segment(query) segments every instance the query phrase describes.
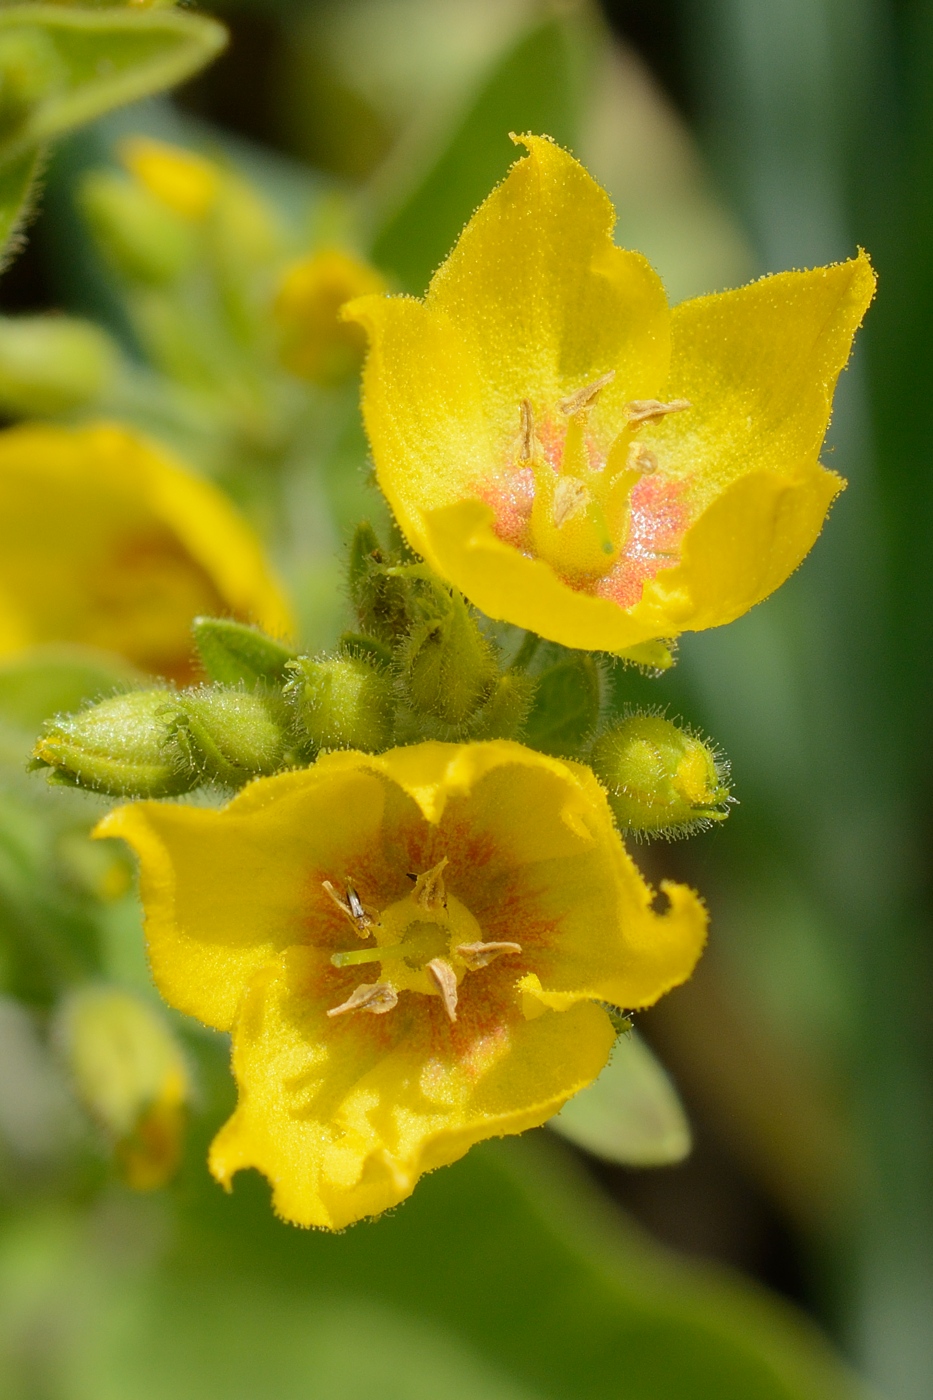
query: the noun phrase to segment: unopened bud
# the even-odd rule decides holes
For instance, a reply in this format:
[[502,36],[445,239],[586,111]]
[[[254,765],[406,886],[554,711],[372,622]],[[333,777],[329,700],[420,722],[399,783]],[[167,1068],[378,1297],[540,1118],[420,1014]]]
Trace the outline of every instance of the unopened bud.
[[335,384],[357,372],[365,351],[366,335],[360,325],[340,319],[339,312],[344,304],[358,296],[385,291],[386,284],[380,274],[366,263],[339,249],[333,248],[320,251],[292,264],[283,275],[273,311],[281,331],[281,362],[294,374],[317,383]]
[[277,715],[275,702],[269,697],[219,686],[206,686],[181,693],[178,698],[194,761],[205,778],[233,787],[239,787],[254,777],[273,773],[282,766],[285,758],[285,733]]
[[299,728],[308,748],[315,751],[348,748],[377,753],[392,745],[394,723],[394,699],[391,679],[385,671],[359,656],[346,655],[335,658],[318,660],[302,658],[292,664],[293,679],[286,689],[293,704]]
[[500,676],[490,697],[479,713],[470,731],[470,738],[477,739],[517,738],[522,732],[534,700],[536,685],[536,679],[522,671],[512,670]]
[[159,285],[171,282],[180,276],[193,261],[197,251],[197,241],[191,225],[140,185],[110,171],[95,171],[84,179],[80,194],[81,207],[102,252],[128,280]]
[[411,586],[404,578],[389,571],[397,561],[383,548],[372,526],[366,521],[358,525],[351,542],[348,563],[348,580],[351,599],[363,633],[373,636],[391,646],[406,636],[411,620],[409,610]]
[[137,996],[123,990],[102,985],[85,987],[68,995],[58,1011],[52,1035],[70,1072],[77,1097],[111,1143],[118,1169],[128,1185],[141,1191],[163,1186],[175,1173],[181,1156],[186,1104],[190,1094],[189,1076],[182,1051],[161,1015]]
[[274,684],[284,682],[287,664],[297,656],[293,649],[252,626],[229,619],[206,617],[197,617],[192,625],[195,644],[205,670],[212,680],[229,685],[242,684],[251,689],[266,683]]
[[14,416],[51,416],[71,411],[91,403],[101,395],[117,368],[117,351],[108,335],[92,323],[69,317],[42,315],[0,319],[0,410]]
[[403,680],[409,701],[416,712],[436,719],[447,725],[458,726],[468,722],[490,695],[496,679],[496,668],[492,650],[461,594],[433,584],[422,598],[422,618],[411,631],[403,657]]
[[178,693],[165,689],[127,692],[107,699],[74,714],[50,721],[35,747],[33,767],[52,769],[51,779],[118,797],[156,798],[187,792],[201,781],[177,728],[181,715]]
[[198,222],[206,217],[216,201],[221,181],[221,172],[215,164],[190,150],[144,136],[134,136],[120,142],[119,151],[122,162],[143,188],[174,213],[189,221]]
[[608,797],[620,827],[631,832],[670,836],[681,835],[711,822],[724,820],[728,813],[729,796],[726,765],[703,740],[658,715],[634,715],[613,726],[596,741],[591,756],[591,767],[607,789]]

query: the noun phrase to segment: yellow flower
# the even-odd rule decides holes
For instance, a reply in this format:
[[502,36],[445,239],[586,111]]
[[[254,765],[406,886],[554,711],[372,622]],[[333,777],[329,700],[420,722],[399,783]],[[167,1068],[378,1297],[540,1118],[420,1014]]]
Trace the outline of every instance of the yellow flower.
[[648,641],[730,622],[776,589],[809,552],[843,480],[818,464],[834,386],[875,286],[865,253],[844,264],[769,277],[739,290],[699,298],[669,309],[661,282],[643,257],[611,243],[614,214],[608,197],[572,157],[545,138],[526,136],[528,151],[471,220],[421,302],[410,297],[362,298],[345,311],[368,329],[371,347],[364,377],[364,413],[379,480],[412,547],[489,616],[518,624],[566,645],[621,652]]
[[601,788],[589,770],[502,740],[461,746],[430,742],[373,756],[347,751],[322,756],[312,768],[256,781],[222,811],[148,802],[123,806],[103,819],[96,834],[125,837],[139,855],[150,960],[155,981],[170,1004],[233,1035],[233,1065],[240,1092],[238,1108],[212,1144],[210,1170],[225,1185],[240,1168],[258,1167],[273,1184],[275,1209],[291,1222],[337,1229],[407,1198],[422,1173],[460,1158],[474,1142],[540,1125],[602,1070],[614,1041],[612,1022],[600,1003],[644,1007],[690,975],[704,943],[706,918],[699,898],[683,885],[664,884],[668,911],[654,912],[652,895],[622,845]]
[[291,263],[282,276],[274,308],[282,339],[281,356],[283,364],[296,375],[314,382],[329,384],[338,382],[357,370],[363,358],[366,340],[365,334],[359,326],[338,318],[341,307],[352,299],[385,290],[385,281],[374,268],[338,248],[328,248]]
[[221,172],[215,164],[189,150],[144,136],[126,138],[120,145],[120,156],[127,169],[158,200],[183,218],[196,223],[202,221],[214,206],[220,188]]
[[192,673],[191,620],[200,613],[230,615],[253,621],[277,635],[291,631],[289,610],[265,563],[258,541],[224,496],[212,484],[193,476],[161,450],[121,427],[105,424],[76,428],[29,424],[0,432],[0,656],[37,643],[66,640],[116,651],[148,671],[184,682]]

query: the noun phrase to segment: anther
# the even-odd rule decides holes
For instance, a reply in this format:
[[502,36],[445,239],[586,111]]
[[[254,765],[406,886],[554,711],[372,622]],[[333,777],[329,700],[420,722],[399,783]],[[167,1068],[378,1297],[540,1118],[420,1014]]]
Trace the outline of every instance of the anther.
[[384,1014],[394,1009],[398,1001],[398,995],[393,987],[384,983],[360,984],[344,1003],[327,1011],[328,1017],[334,1017],[358,1010],[364,1010],[377,1015]]
[[346,884],[346,899],[342,898],[329,880],[324,880],[321,885],[333,901],[350,920],[362,935],[366,935],[377,920],[372,917],[373,911],[368,909],[361,901],[357,892],[348,880]]
[[445,857],[428,871],[417,877],[413,894],[416,901],[422,908],[428,911],[447,908],[447,900],[443,872],[448,863],[449,858]]
[[658,462],[654,453],[642,443],[634,442],[629,445],[626,462],[626,468],[645,474],[655,472],[658,468]]
[[468,971],[474,971],[485,967],[497,957],[507,954],[519,954],[523,951],[521,945],[515,942],[503,941],[492,941],[458,945],[453,951],[466,963]]
[[458,1000],[458,992],[456,975],[453,968],[445,959],[435,958],[426,964],[426,970],[431,976],[437,987],[447,1015],[452,1024],[457,1021],[456,1011]]
[[629,422],[638,425],[659,422],[668,414],[684,411],[692,406],[690,402],[684,399],[675,399],[668,403],[664,403],[657,400],[640,400],[632,401],[625,405],[624,412]]
[[553,503],[553,520],[555,527],[559,528],[570,519],[584,511],[589,502],[589,493],[584,485],[574,477],[565,476],[559,478],[554,486]]
[[521,443],[519,455],[519,461],[530,461],[534,454],[534,443],[535,439],[533,413],[529,399],[522,399],[520,406],[520,423]]
[[583,409],[591,407],[602,389],[612,382],[615,377],[615,371],[611,370],[588,385],[581,388],[560,402],[558,406],[561,412],[567,416],[571,416]]

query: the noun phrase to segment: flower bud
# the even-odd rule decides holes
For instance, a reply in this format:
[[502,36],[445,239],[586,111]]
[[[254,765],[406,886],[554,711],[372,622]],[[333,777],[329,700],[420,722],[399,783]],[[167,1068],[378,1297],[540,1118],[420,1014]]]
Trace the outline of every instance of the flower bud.
[[118,1169],[128,1185],[141,1191],[159,1188],[173,1176],[181,1157],[186,1103],[190,1094],[189,1076],[182,1051],[161,1015],[137,996],[115,987],[87,986],[70,994],[59,1008],[53,1030],[54,1039],[69,1070],[78,1099],[111,1142]]
[[190,225],[142,186],[109,171],[95,171],[84,179],[80,199],[83,212],[103,253],[127,280],[159,285],[172,282],[193,262],[197,251],[197,241]]
[[438,584],[433,584],[421,594],[420,610],[423,615],[411,630],[403,655],[403,680],[408,700],[416,712],[440,720],[444,725],[459,726],[471,720],[490,695],[496,680],[496,666],[491,646],[481,632],[471,611],[461,595]]
[[163,797],[190,791],[201,780],[178,729],[181,713],[178,693],[165,689],[133,691],[111,697],[74,714],[50,721],[35,748],[33,766],[53,769],[50,779],[120,797]]
[[292,264],[284,271],[273,311],[281,333],[281,359],[286,368],[299,377],[327,385],[338,383],[358,371],[365,350],[366,334],[358,324],[340,321],[340,308],[355,297],[385,290],[385,280],[369,265],[341,250],[333,248],[319,251]]
[[193,760],[205,778],[233,787],[239,787],[254,777],[273,773],[285,763],[285,733],[277,715],[275,702],[269,697],[219,686],[206,686],[181,693],[177,698],[183,714],[183,724],[190,742]]
[[337,658],[316,660],[309,658],[300,658],[289,666],[294,675],[287,688],[306,747],[314,751],[348,748],[377,753],[392,744],[394,724],[394,699],[391,678],[385,671],[359,656],[345,655]]
[[727,766],[710,747],[694,735],[658,715],[639,714],[628,717],[605,732],[594,744],[590,762],[594,771],[605,787],[618,823],[623,830],[650,835],[678,836],[728,816]]
[[376,533],[367,521],[358,525],[350,546],[348,565],[348,580],[351,599],[363,633],[374,636],[389,645],[399,642],[407,633],[410,623],[409,609],[411,586],[405,578],[389,571],[394,559],[381,545]]
[[190,150],[144,136],[134,136],[120,142],[119,153],[123,164],[141,186],[166,207],[185,220],[198,223],[207,216],[216,202],[221,182],[221,172],[217,165]]
[[53,416],[85,406],[100,396],[117,369],[117,352],[108,335],[91,323],[70,317],[42,315],[0,319],[0,409],[12,416]]
[[255,627],[226,618],[196,617],[192,625],[195,644],[205,670],[212,680],[229,685],[241,684],[250,689],[264,683],[282,683],[286,677],[286,667],[295,657],[295,651]]
[[483,740],[505,738],[517,738],[522,732],[532,706],[537,682],[535,678],[522,671],[510,670],[500,676],[489,699],[478,715],[470,731],[470,738]]

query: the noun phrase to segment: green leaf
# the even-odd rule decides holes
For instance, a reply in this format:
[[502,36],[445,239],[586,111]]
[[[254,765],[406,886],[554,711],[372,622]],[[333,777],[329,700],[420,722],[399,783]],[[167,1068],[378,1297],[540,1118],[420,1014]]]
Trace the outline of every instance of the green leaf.
[[586,652],[567,652],[562,659],[536,676],[538,686],[533,707],[525,725],[525,743],[548,754],[563,755],[577,752],[594,731],[600,716],[603,687],[603,672],[598,660]]
[[563,144],[574,143],[579,89],[578,56],[581,40],[579,28],[571,21],[551,20],[528,31],[494,69],[431,166],[377,234],[372,255],[375,262],[396,277],[405,289],[422,294],[432,273],[449,252],[467,219],[520,154],[508,138],[509,131],[547,133]]
[[604,1160],[637,1167],[649,1167],[676,1163],[688,1156],[692,1145],[689,1124],[671,1079],[644,1042],[633,1030],[618,1038],[611,1060],[595,1082],[579,1093],[550,1121],[551,1128],[570,1141]]
[[10,259],[16,252],[23,226],[31,212],[37,177],[45,163],[46,153],[43,147],[33,150],[28,150],[6,166],[0,167],[0,272],[4,269]]
[[[191,75],[220,52],[226,41],[226,30],[219,23],[203,16],[169,10],[72,9],[59,5],[19,5],[0,9],[0,68],[6,55],[15,53],[22,87],[22,112],[1,111],[0,165],[20,160],[28,152],[115,107],[169,87]],[[31,59],[24,72],[24,53]]]
[[199,617],[194,619],[192,629],[200,659],[209,677],[214,681],[229,685],[245,684],[249,689],[265,683],[285,682],[288,664],[298,655],[295,651],[252,626],[226,618]]

